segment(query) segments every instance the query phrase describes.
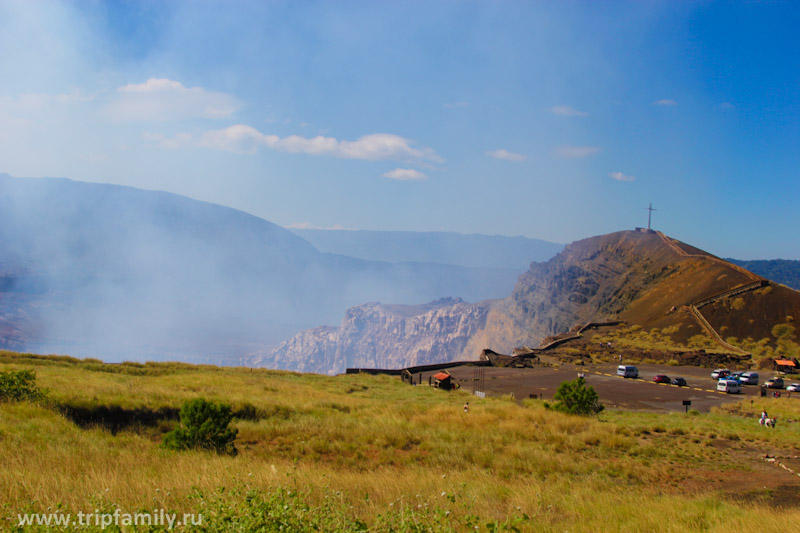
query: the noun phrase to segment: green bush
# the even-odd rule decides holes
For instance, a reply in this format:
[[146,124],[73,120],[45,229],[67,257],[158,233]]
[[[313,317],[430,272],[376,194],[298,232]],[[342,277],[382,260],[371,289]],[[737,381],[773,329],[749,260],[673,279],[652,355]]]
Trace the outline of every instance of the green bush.
[[231,407],[226,404],[209,402],[202,398],[184,402],[180,412],[180,426],[167,434],[164,439],[163,444],[166,448],[177,450],[196,449],[212,450],[220,454],[237,455],[237,450],[234,441],[238,433],[237,429],[228,427],[233,415]]
[[552,405],[545,403],[545,408],[568,413],[585,415],[596,414],[602,411],[604,407],[599,401],[599,397],[595,390],[590,386],[586,386],[584,377],[579,377],[574,380],[561,383],[554,396],[557,403]]
[[14,371],[0,372],[0,401],[37,401],[42,399],[44,395],[42,391],[37,387],[35,372],[31,370],[23,370],[21,371]]

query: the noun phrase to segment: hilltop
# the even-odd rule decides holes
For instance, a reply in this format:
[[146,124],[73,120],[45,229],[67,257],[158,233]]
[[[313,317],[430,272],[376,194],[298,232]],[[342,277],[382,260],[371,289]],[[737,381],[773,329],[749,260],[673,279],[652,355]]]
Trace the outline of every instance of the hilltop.
[[[800,320],[800,292],[776,284],[741,267],[658,232],[624,231],[576,241],[547,262],[534,263],[520,276],[510,296],[465,307],[441,306],[436,310],[438,329],[420,329],[403,317],[388,319],[389,312],[376,313],[376,306],[351,308],[339,328],[325,329],[326,342],[337,347],[338,366],[369,366],[377,362],[370,354],[377,352],[392,354],[379,362],[391,367],[402,367],[417,361],[434,362],[476,359],[485,347],[504,354],[523,346],[533,348],[561,336],[584,337],[573,332],[585,324],[595,322],[620,322],[614,334],[619,337],[648,335],[659,348],[682,350],[704,349],[742,355],[753,352],[763,355],[786,352],[797,339],[793,329],[780,340],[773,333],[775,326]],[[263,353],[248,361],[292,368],[305,357],[302,368],[327,371],[325,364],[318,358],[313,335],[302,333],[265,357]],[[349,317],[359,317],[358,327],[352,327]],[[459,342],[446,342],[451,337],[459,337]],[[470,332],[466,343],[462,333]],[[414,345],[415,351],[401,351]],[[593,336],[590,331],[581,342]]]

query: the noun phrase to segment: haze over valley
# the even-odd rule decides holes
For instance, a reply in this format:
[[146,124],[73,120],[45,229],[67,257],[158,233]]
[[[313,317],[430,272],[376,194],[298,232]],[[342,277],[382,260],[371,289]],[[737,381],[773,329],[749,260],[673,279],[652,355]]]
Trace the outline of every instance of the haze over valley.
[[[510,291],[519,273],[519,265],[496,253],[499,248],[491,238],[485,238],[490,247],[462,246],[463,254],[492,255],[498,260],[478,266],[412,261],[376,261],[320,252],[307,241],[274,224],[236,210],[166,193],[60,179],[23,179],[0,174],[0,209],[5,217],[0,229],[0,320],[2,346],[9,349],[64,353],[112,361],[179,360],[221,363],[238,362],[244,354],[275,345],[305,328],[338,322],[346,308],[371,301],[411,305],[451,295],[473,301],[502,297]],[[512,253],[519,242],[549,250],[559,250],[559,245],[518,238],[505,247]],[[438,241],[463,239],[455,235],[438,237]]]

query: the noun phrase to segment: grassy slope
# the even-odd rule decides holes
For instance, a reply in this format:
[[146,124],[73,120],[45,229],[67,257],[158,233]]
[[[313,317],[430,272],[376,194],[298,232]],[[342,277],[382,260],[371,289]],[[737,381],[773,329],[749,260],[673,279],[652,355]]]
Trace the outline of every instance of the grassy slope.
[[[241,529],[251,529],[259,516],[283,513],[287,524],[316,525],[325,530],[350,530],[363,523],[376,530],[414,530],[415,525],[435,530],[484,528],[491,522],[524,530],[618,531],[780,530],[800,517],[797,507],[776,509],[764,492],[754,499],[748,486],[725,487],[715,483],[719,472],[761,473],[766,467],[796,489],[796,477],[760,461],[760,454],[797,455],[799,424],[782,423],[776,431],[763,430],[748,416],[764,406],[739,405],[730,412],[696,416],[609,412],[594,420],[548,412],[538,401],[519,406],[505,399],[472,400],[466,393],[447,393],[423,387],[409,387],[393,377],[357,375],[335,377],[167,364],[139,366],[105,365],[57,359],[36,359],[0,354],[0,370],[34,369],[55,404],[85,407],[112,406],[144,410],[181,406],[182,401],[200,396],[230,402],[236,409],[251,404],[257,415],[237,421],[239,457],[223,457],[197,452],[170,452],[159,447],[161,436],[174,422],[130,428],[114,435],[101,427],[82,428],[50,407],[25,404],[0,404],[0,504],[3,508],[1,528],[12,525],[17,512],[61,508],[71,512],[113,509],[116,504],[126,511],[160,508],[202,513],[211,530],[227,530],[235,520]],[[768,407],[783,419],[800,419],[800,407],[792,400]],[[468,399],[473,409],[466,415],[461,408]]]

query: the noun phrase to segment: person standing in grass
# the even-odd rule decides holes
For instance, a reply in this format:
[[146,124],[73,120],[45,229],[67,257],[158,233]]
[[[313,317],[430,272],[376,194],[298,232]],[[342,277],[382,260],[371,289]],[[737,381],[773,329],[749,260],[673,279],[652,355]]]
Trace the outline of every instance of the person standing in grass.
[[464,412],[467,413],[469,412],[469,402],[466,402],[463,409],[464,409]]

